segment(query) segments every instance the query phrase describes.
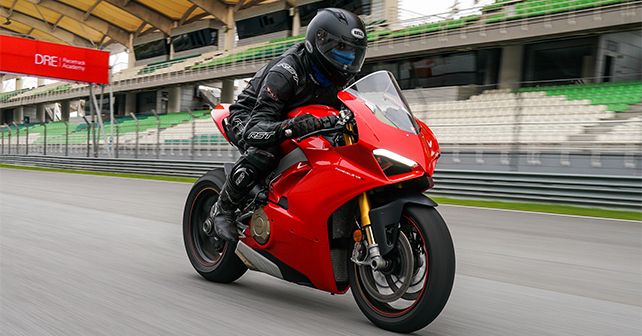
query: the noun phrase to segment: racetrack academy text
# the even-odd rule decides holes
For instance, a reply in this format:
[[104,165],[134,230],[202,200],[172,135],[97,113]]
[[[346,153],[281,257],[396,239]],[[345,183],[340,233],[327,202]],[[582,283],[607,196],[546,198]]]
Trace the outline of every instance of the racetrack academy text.
[[65,69],[81,71],[83,72],[87,69],[85,68],[86,62],[82,60],[72,59],[56,56],[39,54],[35,54],[34,64],[39,65],[43,65],[51,67],[60,67]]

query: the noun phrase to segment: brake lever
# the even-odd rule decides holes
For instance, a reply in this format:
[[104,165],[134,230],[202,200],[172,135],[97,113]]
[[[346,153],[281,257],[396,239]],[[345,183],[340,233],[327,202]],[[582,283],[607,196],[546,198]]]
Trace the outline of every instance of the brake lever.
[[341,131],[344,129],[344,125],[340,125],[342,126],[324,129],[323,129],[311,132],[296,139],[295,141],[299,142],[307,138],[318,135],[326,133],[330,133],[334,132]]

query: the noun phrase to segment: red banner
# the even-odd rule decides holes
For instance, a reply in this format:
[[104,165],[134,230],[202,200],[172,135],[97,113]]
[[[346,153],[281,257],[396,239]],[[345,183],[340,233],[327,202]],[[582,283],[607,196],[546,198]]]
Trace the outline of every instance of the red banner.
[[103,84],[109,84],[109,52],[85,48],[76,47],[40,41],[8,36],[0,36],[0,72],[8,72],[36,76],[76,81]]

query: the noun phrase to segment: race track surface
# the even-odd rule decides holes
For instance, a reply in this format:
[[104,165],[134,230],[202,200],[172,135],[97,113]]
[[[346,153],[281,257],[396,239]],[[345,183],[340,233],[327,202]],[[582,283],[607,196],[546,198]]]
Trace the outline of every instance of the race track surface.
[[[223,285],[207,282],[193,270],[185,254],[181,234],[181,213],[190,184],[68,174],[0,169],[0,335],[384,335],[389,334],[375,327],[360,313],[351,295],[333,296],[316,290],[287,283],[263,274],[249,272],[233,285]],[[642,223],[446,206],[438,208],[449,225],[456,246],[457,274],[452,295],[442,315],[417,335],[640,335],[642,331]]]

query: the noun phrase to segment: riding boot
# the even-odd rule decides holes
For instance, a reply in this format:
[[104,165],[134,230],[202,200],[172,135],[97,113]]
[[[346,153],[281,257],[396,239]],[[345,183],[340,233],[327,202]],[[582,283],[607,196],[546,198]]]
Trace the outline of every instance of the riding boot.
[[239,193],[226,181],[223,187],[216,203],[212,208],[208,219],[211,228],[213,225],[213,230],[216,235],[221,238],[228,241],[235,242],[238,240],[238,234],[236,222],[236,210],[240,201],[243,199],[243,194]]

